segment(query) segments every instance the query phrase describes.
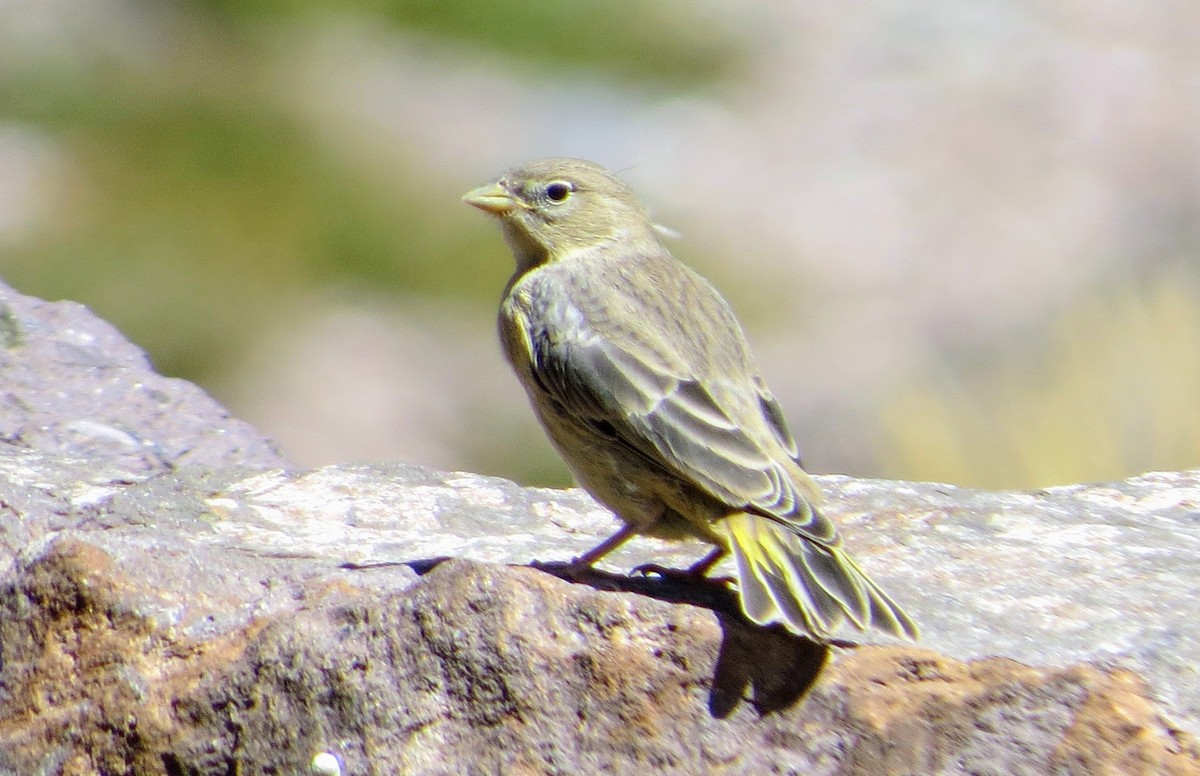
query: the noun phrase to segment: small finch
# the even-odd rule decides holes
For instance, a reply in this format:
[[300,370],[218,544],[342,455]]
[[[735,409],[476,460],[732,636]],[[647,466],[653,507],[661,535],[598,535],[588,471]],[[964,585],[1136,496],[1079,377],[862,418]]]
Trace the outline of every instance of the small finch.
[[625,525],[612,536],[574,561],[578,568],[589,566],[637,534],[673,539],[699,538],[716,548],[686,573],[703,574],[728,553],[734,555],[739,599],[746,617],[760,625],[779,623],[792,632],[825,642],[845,620],[860,631],[872,626],[901,637],[917,638],[915,622],[848,556],[834,524],[817,510],[820,489],[801,467],[796,446],[779,405],[759,375],[743,333],[728,304],[709,282],[673,257],[661,243],[650,218],[624,183],[593,162],[546,158],[509,171],[497,181],[468,192],[463,201],[497,217],[517,265],[500,303],[499,328],[504,352],[527,393],[539,421],[582,487],[615,512]]

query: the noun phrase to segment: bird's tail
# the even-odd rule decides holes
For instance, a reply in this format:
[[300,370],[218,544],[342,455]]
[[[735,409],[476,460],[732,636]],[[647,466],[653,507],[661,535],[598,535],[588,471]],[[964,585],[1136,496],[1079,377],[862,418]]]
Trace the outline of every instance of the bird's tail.
[[760,625],[781,623],[790,631],[822,641],[828,640],[843,621],[847,620],[861,632],[872,626],[902,638],[917,639],[918,631],[914,622],[841,548],[825,546],[806,538],[781,522],[762,516],[740,512],[714,523],[713,528],[724,534],[736,562],[739,592],[743,611],[750,620]]

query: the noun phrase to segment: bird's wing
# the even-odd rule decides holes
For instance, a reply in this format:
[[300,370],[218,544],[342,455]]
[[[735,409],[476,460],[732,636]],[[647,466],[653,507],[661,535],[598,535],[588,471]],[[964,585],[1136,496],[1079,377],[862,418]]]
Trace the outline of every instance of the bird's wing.
[[575,312],[570,326],[553,328],[559,335],[532,336],[529,341],[534,378],[564,412],[734,508],[749,511],[775,520],[813,540],[829,544],[837,542],[835,526],[811,507],[817,493],[802,474],[792,476],[797,447],[784,423],[781,409],[759,380],[744,374],[700,375],[666,344],[643,331],[618,329],[610,317],[602,333]]
[[791,459],[798,465],[802,466],[798,447],[786,423],[782,408],[778,402],[768,389],[762,378],[756,375],[753,379],[757,392],[760,406],[769,427],[776,440]]

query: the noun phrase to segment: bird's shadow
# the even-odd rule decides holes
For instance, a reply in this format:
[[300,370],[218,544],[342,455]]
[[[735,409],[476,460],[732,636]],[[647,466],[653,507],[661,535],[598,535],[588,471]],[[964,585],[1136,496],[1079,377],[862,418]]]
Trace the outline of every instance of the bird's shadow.
[[[701,578],[677,578],[673,576],[621,575],[594,569],[577,570],[565,563],[532,563],[531,567],[566,580],[604,590],[633,593],[672,603],[681,603],[708,609],[715,612],[723,634],[709,693],[709,711],[715,718],[727,718],[745,700],[759,715],[786,710],[798,704],[813,686],[830,655],[831,646],[792,634],[778,626],[763,627],[750,622],[742,613],[736,595],[724,581]],[[854,646],[848,642],[834,642],[833,646]]]
[[[567,563],[532,562],[526,566],[574,583],[585,584],[598,590],[633,593],[672,603],[683,603],[714,611],[723,632],[709,693],[709,711],[714,717],[723,719],[735,712],[742,701],[747,702],[760,715],[783,711],[797,705],[812,688],[829,658],[832,646],[855,647],[854,642],[838,641],[823,643],[790,633],[779,626],[759,626],[749,621],[742,613],[735,594],[724,581],[702,578],[678,578],[674,576],[622,575],[591,568],[580,570]],[[406,565],[423,577],[450,557],[438,557],[404,562],[347,567],[364,568],[385,565]]]

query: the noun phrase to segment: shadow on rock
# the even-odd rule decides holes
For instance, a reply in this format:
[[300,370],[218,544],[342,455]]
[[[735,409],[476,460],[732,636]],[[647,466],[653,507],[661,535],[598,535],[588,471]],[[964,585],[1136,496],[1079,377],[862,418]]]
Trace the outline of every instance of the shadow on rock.
[[400,561],[385,561],[365,563],[346,562],[339,564],[339,568],[358,571],[363,571],[404,566],[411,568],[417,576],[423,576],[431,572],[444,562],[452,560],[452,556],[439,556],[430,558]]
[[830,655],[830,646],[788,632],[779,626],[762,627],[748,621],[741,612],[736,595],[724,581],[705,579],[686,580],[673,577],[618,575],[595,569],[577,570],[565,563],[534,563],[531,567],[565,580],[588,585],[596,589],[637,594],[671,603],[690,605],[711,610],[716,614],[722,631],[722,639],[712,680],[708,706],[713,717],[726,718],[735,711],[740,701],[750,702],[760,715],[785,710],[799,703],[815,683]]

